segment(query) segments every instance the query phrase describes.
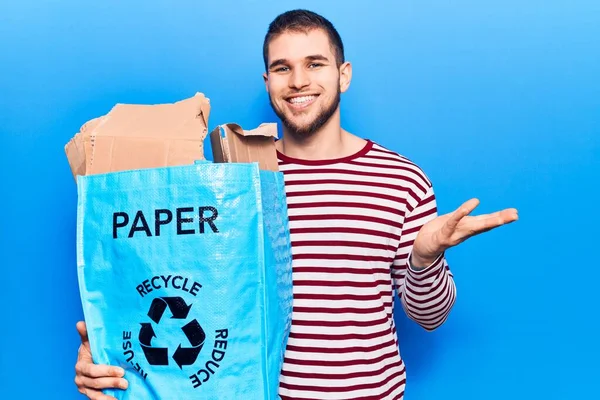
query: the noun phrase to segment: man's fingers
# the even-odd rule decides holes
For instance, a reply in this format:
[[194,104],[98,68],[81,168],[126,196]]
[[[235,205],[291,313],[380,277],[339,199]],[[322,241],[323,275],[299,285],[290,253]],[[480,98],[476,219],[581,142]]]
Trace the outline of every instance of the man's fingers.
[[84,387],[80,387],[79,391],[90,399],[93,400],[117,400],[116,398],[104,394],[99,390],[89,389]]
[[97,390],[108,389],[126,389],[129,383],[123,378],[110,377],[92,378],[84,376],[76,376],[75,381],[76,385],[80,388],[93,389]]
[[460,220],[471,213],[479,204],[479,199],[474,198],[467,201],[460,206],[455,212],[452,216],[449,221],[456,226]]
[[448,245],[453,246],[471,237],[491,230],[498,227],[518,220],[518,211],[514,208],[510,208],[492,213],[466,217],[475,209],[479,202],[477,199],[471,199],[465,203],[451,215],[442,228],[443,237],[447,239]]
[[502,219],[504,223],[510,223],[518,220],[518,210],[515,208],[511,208],[500,211],[500,216]]
[[75,366],[76,375],[75,382],[80,392],[93,400],[117,400],[113,397],[101,393],[101,389],[114,388],[126,389],[128,385],[127,381],[123,379],[124,373],[123,368],[106,365],[97,365],[92,362],[91,355],[89,351],[89,341],[85,322],[81,321],[76,324],[77,330],[81,338],[81,345],[78,353],[78,361]]
[[120,378],[124,376],[124,371],[122,368],[113,366],[105,365],[99,365],[88,362],[77,362],[75,368],[77,375],[80,375],[93,378],[109,377],[113,377]]
[[503,210],[488,214],[483,214],[472,218],[476,221],[479,221],[491,219],[495,219],[501,224],[513,222],[518,220],[518,211],[514,208],[511,208]]
[[460,241],[465,239],[491,230],[503,225],[511,223],[518,220],[518,213],[516,209],[507,209],[501,211],[485,215],[481,215],[476,217],[472,217],[469,221],[463,224],[457,233],[461,237],[455,238]]
[[85,322],[81,321],[80,321],[76,323],[76,328],[80,336],[81,340],[81,342],[85,344],[89,342],[87,331],[87,328]]
[[79,347],[77,357],[77,362],[93,363],[93,359],[88,347],[87,347],[83,344],[82,343]]
[[478,229],[483,230],[488,230],[516,221],[518,218],[518,212],[514,209],[509,209],[494,213],[487,218],[478,222],[483,225]]
[[443,233],[445,237],[450,237],[455,230],[458,224],[462,219],[473,211],[479,204],[479,199],[474,198],[467,201],[460,206],[457,210],[453,212],[449,219],[445,222],[443,229]]

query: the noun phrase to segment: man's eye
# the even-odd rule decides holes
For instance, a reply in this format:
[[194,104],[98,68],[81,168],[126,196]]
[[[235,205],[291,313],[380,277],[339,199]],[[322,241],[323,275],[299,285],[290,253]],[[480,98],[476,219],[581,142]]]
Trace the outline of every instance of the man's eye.
[[319,67],[324,65],[320,63],[312,63],[308,66],[311,68],[315,68]]
[[275,69],[275,72],[284,72],[288,70],[290,68],[286,67],[279,67]]

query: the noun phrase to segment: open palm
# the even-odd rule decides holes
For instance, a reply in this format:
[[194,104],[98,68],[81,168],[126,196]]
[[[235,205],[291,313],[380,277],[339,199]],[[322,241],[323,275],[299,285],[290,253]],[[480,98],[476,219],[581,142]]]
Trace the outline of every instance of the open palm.
[[455,212],[442,215],[430,221],[423,226],[419,232],[413,246],[413,254],[417,259],[427,263],[433,262],[441,253],[449,248],[459,244],[471,237],[517,220],[518,216],[517,210],[513,208],[505,209],[497,212],[475,216],[468,215],[479,205],[479,199],[472,199],[462,204]]

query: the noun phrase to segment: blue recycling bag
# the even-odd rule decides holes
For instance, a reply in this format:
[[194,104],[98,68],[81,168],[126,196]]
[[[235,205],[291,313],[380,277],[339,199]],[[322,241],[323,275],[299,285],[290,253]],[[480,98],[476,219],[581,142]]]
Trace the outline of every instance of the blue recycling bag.
[[105,393],[120,399],[238,399],[253,400],[276,399],[283,356],[291,323],[292,294],[291,253],[283,178],[282,173],[259,170],[258,164],[216,164],[206,162],[193,165],[127,171],[78,177],[77,254],[79,287],[94,363],[123,366],[130,387],[126,390],[106,390]]

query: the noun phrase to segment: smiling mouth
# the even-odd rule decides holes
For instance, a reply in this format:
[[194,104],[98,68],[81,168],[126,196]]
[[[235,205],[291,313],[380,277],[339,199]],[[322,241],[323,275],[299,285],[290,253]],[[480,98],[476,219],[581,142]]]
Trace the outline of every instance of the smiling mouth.
[[307,95],[303,96],[298,96],[285,99],[290,106],[295,109],[300,109],[304,108],[308,106],[314,102],[318,96],[319,95]]

